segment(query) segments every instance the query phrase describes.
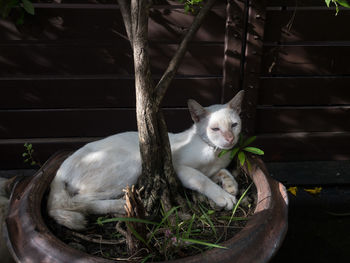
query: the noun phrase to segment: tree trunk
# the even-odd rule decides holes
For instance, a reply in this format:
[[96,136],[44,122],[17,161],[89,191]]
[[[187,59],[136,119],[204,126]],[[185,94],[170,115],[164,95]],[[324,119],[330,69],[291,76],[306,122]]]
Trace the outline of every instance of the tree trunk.
[[170,193],[169,186],[175,189],[179,187],[172,164],[170,146],[167,129],[161,109],[158,103],[154,85],[151,74],[148,52],[148,43],[147,39],[148,33],[148,12],[149,10],[148,1],[131,0],[131,9],[133,45],[135,76],[137,124],[139,133],[140,150],[142,161],[142,174],[139,179],[138,184],[144,187],[143,194],[146,214],[151,215],[157,211],[161,199],[167,209],[171,207]]
[[184,37],[180,45],[159,83],[155,86],[151,74],[148,50],[148,29],[149,7],[152,1],[145,0],[118,0],[129,40],[133,49],[135,76],[136,101],[137,123],[139,133],[140,151],[142,162],[142,174],[139,178],[138,185],[144,187],[142,194],[147,215],[153,215],[157,213],[161,200],[165,210],[169,210],[172,206],[185,203],[183,197],[179,194],[182,187],[178,180],[173,167],[167,128],[160,105],[163,98],[174,76],[187,49],[189,43],[200,26],[204,18],[216,0],[208,0],[198,14],[193,23]]

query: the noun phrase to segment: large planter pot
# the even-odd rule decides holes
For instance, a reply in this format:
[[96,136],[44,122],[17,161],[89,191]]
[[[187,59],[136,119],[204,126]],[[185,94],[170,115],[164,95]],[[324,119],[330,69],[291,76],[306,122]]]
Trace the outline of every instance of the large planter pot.
[[[17,262],[30,262],[37,263],[41,262],[80,263],[98,262],[102,263],[115,262],[113,261],[89,255],[68,246],[51,233],[44,221],[42,215],[42,210],[46,206],[42,204],[44,195],[48,188],[59,166],[70,153],[62,152],[55,155],[32,177],[18,182],[12,193],[9,212],[5,225],[5,233],[9,249]],[[251,176],[257,190],[257,204],[254,214],[241,231],[228,241],[221,244],[229,249],[212,249],[202,254],[173,261],[174,262],[211,262],[259,263],[268,262],[278,249],[282,242],[287,230],[287,213],[288,201],[285,187],[267,175],[266,169],[261,161],[256,160],[257,167]]]

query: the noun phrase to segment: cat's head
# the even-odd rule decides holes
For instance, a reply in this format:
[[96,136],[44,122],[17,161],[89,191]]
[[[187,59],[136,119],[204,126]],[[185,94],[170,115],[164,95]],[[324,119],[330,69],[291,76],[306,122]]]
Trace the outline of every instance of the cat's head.
[[220,105],[214,105],[204,108],[200,104],[193,100],[188,100],[188,107],[196,127],[197,132],[202,138],[205,141],[210,145],[222,149],[230,149],[237,143],[241,129],[241,119],[239,115],[241,111],[241,106],[244,94],[244,91],[239,91],[233,99],[226,104]]

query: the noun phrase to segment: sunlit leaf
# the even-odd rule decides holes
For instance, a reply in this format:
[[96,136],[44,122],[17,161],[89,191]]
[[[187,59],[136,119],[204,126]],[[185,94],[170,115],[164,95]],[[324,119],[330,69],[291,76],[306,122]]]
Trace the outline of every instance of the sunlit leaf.
[[261,149],[254,147],[246,147],[242,150],[258,155],[264,155],[264,151],[261,150]]
[[347,0],[336,0],[338,4],[344,7],[350,8],[350,5]]
[[218,157],[220,158],[225,155],[225,154],[229,152],[229,150],[223,150],[219,153]]
[[240,151],[238,154],[238,158],[241,166],[243,167],[246,159],[246,157],[244,153],[245,152]]
[[316,187],[314,188],[306,189],[304,188],[305,191],[313,195],[321,194],[319,193],[322,191],[322,187]]
[[298,188],[295,186],[294,187],[290,187],[286,190],[289,192],[293,195],[296,196]]
[[325,2],[328,8],[330,7],[330,4],[331,0],[325,0]]
[[239,150],[238,146],[237,148],[235,148],[231,151],[230,156],[231,159],[233,159]]

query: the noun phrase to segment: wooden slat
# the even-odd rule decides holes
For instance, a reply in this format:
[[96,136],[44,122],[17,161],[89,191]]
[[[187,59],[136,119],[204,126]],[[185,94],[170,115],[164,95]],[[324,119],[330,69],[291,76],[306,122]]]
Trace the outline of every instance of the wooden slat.
[[[136,130],[136,116],[135,109],[129,109],[112,108],[108,109],[73,109],[51,110],[0,110],[0,139],[11,138],[11,139],[32,137],[33,138],[68,137],[96,137],[105,136],[116,133],[131,130]],[[165,117],[168,123],[168,127],[169,131],[178,132],[190,127],[192,123],[188,109],[164,109]]]
[[286,11],[274,11],[268,11],[266,17],[266,27],[264,41],[271,42],[281,42],[320,41],[324,41],[328,42],[335,41],[350,41],[350,27],[346,26],[350,20],[350,12],[348,11],[342,12],[336,17],[333,10],[321,10],[317,11],[303,10],[298,10],[294,13],[292,10]]
[[350,160],[350,132],[314,132],[312,133],[295,133],[273,134],[259,134],[255,145],[261,148],[265,151],[265,156],[262,158],[266,161],[289,161],[287,162],[296,161],[312,161],[316,160],[320,161],[327,160]]
[[[37,8],[35,16],[26,16],[25,24],[19,27],[8,20],[0,19],[0,43],[5,41],[16,40],[49,40],[53,41],[94,40],[115,40],[119,35],[126,36],[124,26],[119,9],[101,9],[95,8],[85,9],[81,8],[77,9],[71,9],[59,8],[59,4],[57,8]],[[157,8],[151,10],[149,24],[149,40],[161,42],[178,43],[194,19],[193,15],[186,13],[181,7],[177,9]],[[225,20],[225,7],[218,9],[212,9],[208,14],[199,30],[194,37],[193,41],[203,41],[224,42]]]
[[[296,161],[350,160],[350,132],[340,132],[328,133],[297,133],[275,134],[260,134],[254,145],[263,149],[265,153],[263,160],[267,162]],[[85,137],[83,138],[53,138],[49,139],[45,138],[40,139],[36,138],[29,138],[10,140],[0,140],[0,169],[10,169],[29,168],[29,166],[23,163],[23,159],[22,154],[24,150],[23,144],[27,142],[32,143],[38,158],[42,163],[58,150],[69,149],[74,150],[91,141],[101,139],[98,137]]]
[[335,107],[259,107],[257,111],[256,128],[257,133],[272,133],[295,132],[325,132],[346,131],[350,131],[350,121],[350,107],[345,107],[337,106]]
[[[84,76],[72,78],[68,77],[46,77],[39,78],[35,77],[4,79],[0,79],[0,109],[10,109],[71,108],[123,107],[135,107],[135,98],[134,79],[122,79],[117,77],[100,75],[102,76]],[[215,103],[220,103],[221,97],[218,91],[221,87],[222,78],[197,78],[178,78],[173,81],[163,101],[163,106],[170,107],[187,107],[187,100],[191,98],[196,100],[204,105],[209,105]]]
[[259,99],[258,104],[261,105],[350,105],[350,78],[338,77],[331,78],[323,77],[308,78],[298,77],[299,78],[291,77],[282,77],[278,78],[270,77],[260,79],[261,83],[259,90]]
[[343,74],[350,74],[350,65],[348,62],[348,58],[350,55],[350,48],[347,46],[277,46],[273,47],[269,46],[264,48],[263,70],[263,74],[289,74],[312,75],[320,75]]
[[291,7],[301,7],[305,6],[310,7],[317,6],[322,7],[326,7],[325,1],[315,0],[274,0],[270,0],[267,2],[269,7],[271,6],[284,7],[286,6]]
[[[24,45],[0,46],[1,52],[0,69],[1,75],[19,74],[38,74],[42,75],[55,74],[67,75],[70,74],[119,74],[128,75],[133,74],[133,66],[131,58],[131,51],[128,43],[87,43],[81,42],[78,44],[63,43],[59,45]],[[192,44],[189,48],[179,69],[178,73],[182,75],[222,75],[223,44],[211,45]],[[154,74],[161,74],[165,70],[167,65],[177,48],[177,45],[167,44],[155,44],[150,46],[151,65]]]
[[270,175],[276,178],[277,180],[282,181],[284,185],[304,185],[308,186],[310,185],[321,186],[340,185],[344,186],[344,184],[350,185],[350,161],[304,161],[302,162],[273,162],[267,163],[268,168]]
[[224,55],[223,78],[223,87],[222,102],[226,101],[233,97],[241,88],[241,84],[243,76],[241,61],[243,57],[242,50],[242,40],[246,37],[242,26],[244,23],[245,14],[244,12],[245,8],[245,4],[236,0],[228,1],[226,13],[227,15],[226,21],[226,25]]
[[89,142],[96,140],[101,138],[55,138],[51,139],[25,138],[27,139],[5,140],[0,140],[0,169],[9,169],[30,168],[34,168],[28,164],[24,163],[24,159],[21,155],[25,152],[24,143],[32,143],[34,151],[34,156],[39,162],[43,163],[52,155],[56,152],[62,150],[75,150]]
[[265,27],[266,13],[266,1],[249,1],[249,9],[247,15],[248,15],[246,28],[247,32],[246,43],[244,72],[243,87],[245,94],[243,108],[244,109],[243,122],[244,132],[247,134],[255,134],[256,113],[257,97],[260,83],[259,81],[259,77],[261,73],[261,66],[262,58],[261,56],[263,48],[263,40]]

